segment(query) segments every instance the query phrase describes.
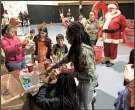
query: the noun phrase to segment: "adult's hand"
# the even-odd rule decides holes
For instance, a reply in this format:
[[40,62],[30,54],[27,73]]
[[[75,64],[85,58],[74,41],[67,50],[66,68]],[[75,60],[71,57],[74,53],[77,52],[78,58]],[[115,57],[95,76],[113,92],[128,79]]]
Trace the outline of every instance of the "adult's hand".
[[52,65],[51,67],[47,68],[44,73],[47,74],[48,74],[52,71],[53,67]]
[[47,83],[49,82],[49,76],[47,76],[46,78],[45,76],[44,82]]
[[50,82],[48,83],[52,84],[55,84],[57,81],[57,79],[55,79]]

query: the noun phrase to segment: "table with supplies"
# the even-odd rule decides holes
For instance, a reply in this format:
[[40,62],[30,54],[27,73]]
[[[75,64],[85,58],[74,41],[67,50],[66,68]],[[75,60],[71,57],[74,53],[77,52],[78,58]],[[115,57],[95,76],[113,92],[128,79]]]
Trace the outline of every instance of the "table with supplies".
[[[43,83],[45,78],[45,74],[42,74],[45,70],[47,67],[51,66],[51,61],[49,64],[47,60],[47,62],[40,63],[36,64],[37,65],[31,63],[27,64],[27,69],[13,71],[9,73],[8,72],[4,72],[4,73],[1,77],[2,82],[1,85],[3,89],[2,91],[1,98],[1,106],[3,110],[6,109],[6,110],[19,109],[23,106],[25,97],[25,93],[31,93],[33,95],[37,93],[40,87]],[[66,65],[64,65],[58,69],[53,69],[51,73],[53,75],[49,74],[52,81],[54,76],[59,74],[62,71],[68,71],[73,72],[73,68],[69,63],[66,67]],[[102,58],[101,60],[96,62],[96,64],[98,64],[104,61],[106,59]]]

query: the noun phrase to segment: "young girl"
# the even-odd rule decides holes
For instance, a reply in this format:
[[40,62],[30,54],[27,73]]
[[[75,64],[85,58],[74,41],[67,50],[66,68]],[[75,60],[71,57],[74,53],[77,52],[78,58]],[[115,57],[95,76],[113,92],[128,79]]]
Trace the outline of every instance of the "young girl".
[[51,40],[48,36],[48,32],[47,27],[40,27],[39,30],[39,35],[34,38],[35,46],[36,48],[35,55],[37,55],[38,59],[39,64],[40,63],[44,61],[46,56],[47,59],[50,59],[52,44],[51,46],[52,42]]
[[72,22],[67,28],[66,36],[68,41],[71,45],[68,55],[62,60],[46,70],[46,73],[50,72],[53,68],[57,68],[61,66],[62,64],[72,62],[74,66],[75,71],[74,74],[77,79],[78,79],[79,83],[79,103],[79,110],[91,110],[92,108],[91,103],[92,105],[93,96],[95,87],[97,84],[98,75],[97,75],[96,71],[94,54],[94,50],[92,47],[89,36],[85,31],[83,25],[79,22]]
[[25,68],[25,57],[24,48],[26,44],[24,43],[26,42],[21,43],[20,39],[16,36],[15,35],[15,31],[16,31],[14,27],[15,26],[9,25],[5,26],[5,27],[3,31],[3,36],[4,36],[1,42],[2,49],[4,50],[5,54],[5,60],[6,58],[5,63],[6,67],[9,72],[16,70],[20,70],[24,68]]

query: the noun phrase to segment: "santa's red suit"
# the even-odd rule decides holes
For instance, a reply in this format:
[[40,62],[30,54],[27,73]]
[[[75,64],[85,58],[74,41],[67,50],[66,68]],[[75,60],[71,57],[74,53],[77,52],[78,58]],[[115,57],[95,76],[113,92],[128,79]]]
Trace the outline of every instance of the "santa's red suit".
[[[109,62],[114,64],[114,62],[117,57],[118,44],[121,42],[123,42],[122,36],[121,33],[122,32],[125,30],[126,26],[126,17],[125,19],[124,15],[121,14],[120,10],[116,9],[116,13],[115,14],[111,14],[108,12],[105,16],[105,21],[102,31],[102,36],[99,36],[99,40],[103,40],[104,42],[104,54],[107,59],[108,57],[108,60]],[[113,5],[111,4],[109,5],[108,6],[109,9],[112,5],[112,8],[114,8],[117,6],[114,7],[114,3]]]

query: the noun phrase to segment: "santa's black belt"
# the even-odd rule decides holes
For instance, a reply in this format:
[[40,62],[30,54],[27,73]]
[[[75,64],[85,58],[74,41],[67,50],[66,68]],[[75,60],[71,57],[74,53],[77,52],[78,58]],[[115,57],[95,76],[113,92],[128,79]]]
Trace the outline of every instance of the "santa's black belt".
[[108,30],[104,29],[106,30],[101,30],[105,33],[115,33],[119,31],[119,29],[115,30]]

